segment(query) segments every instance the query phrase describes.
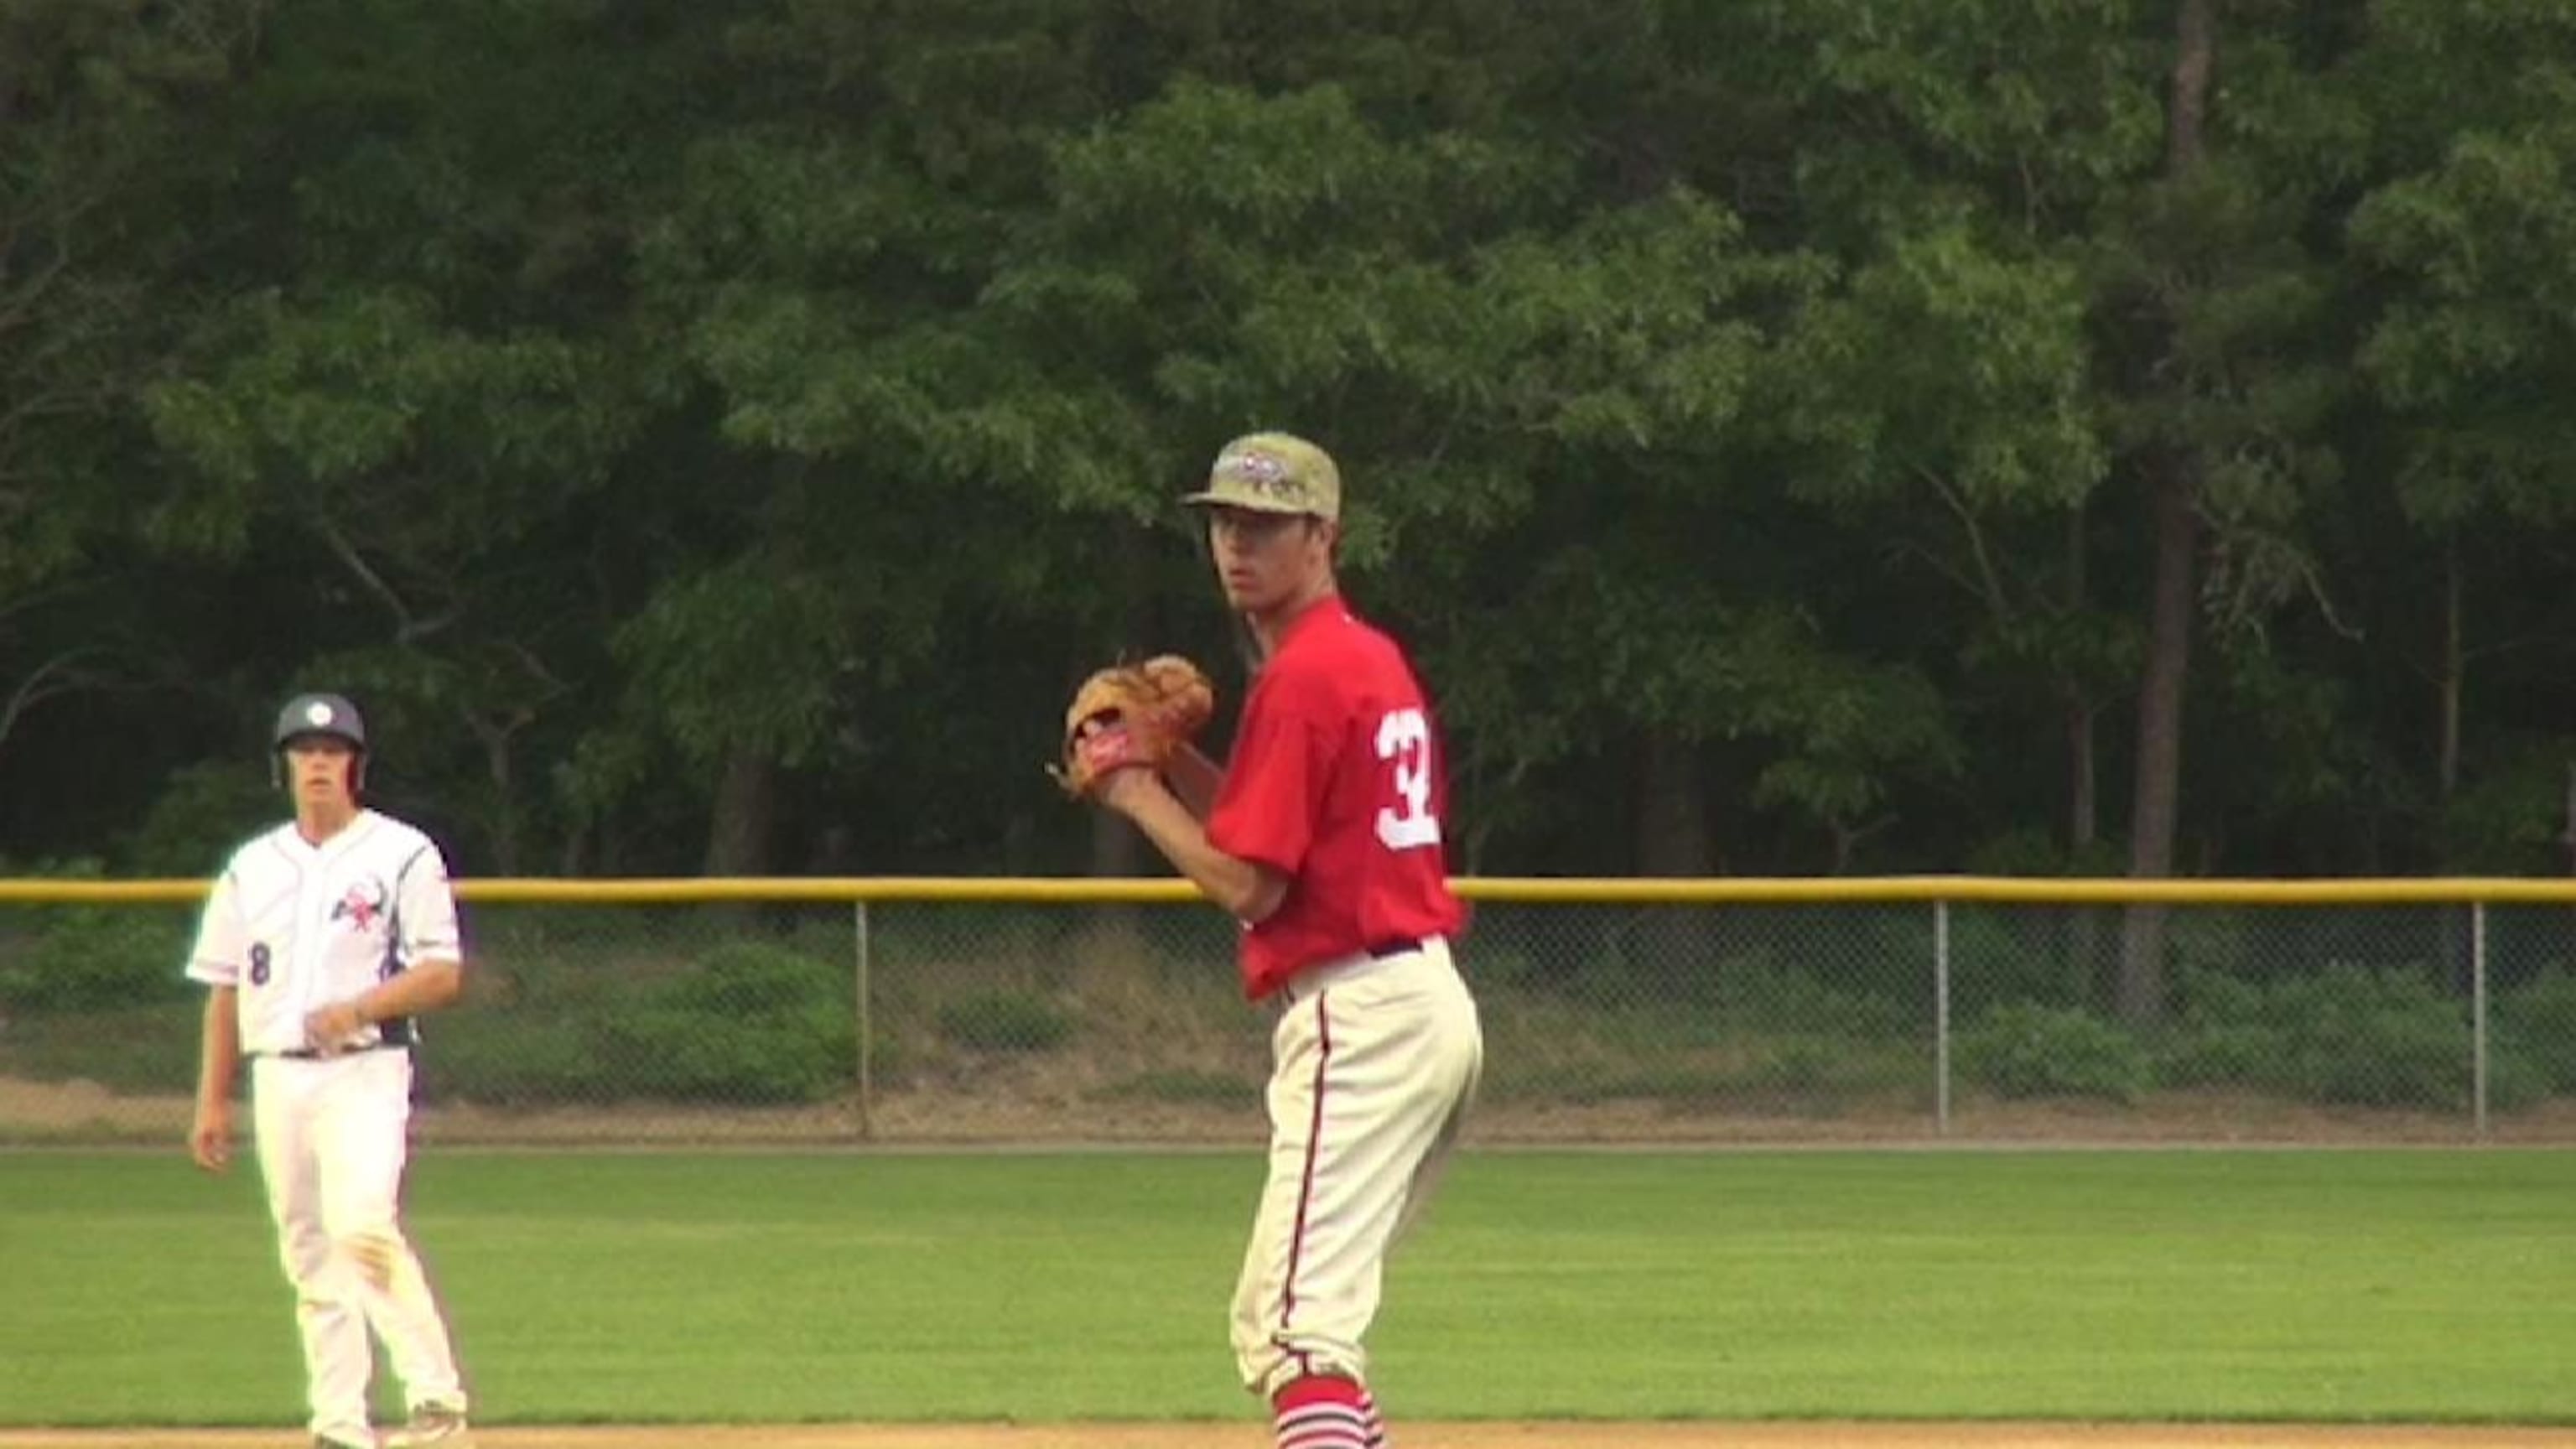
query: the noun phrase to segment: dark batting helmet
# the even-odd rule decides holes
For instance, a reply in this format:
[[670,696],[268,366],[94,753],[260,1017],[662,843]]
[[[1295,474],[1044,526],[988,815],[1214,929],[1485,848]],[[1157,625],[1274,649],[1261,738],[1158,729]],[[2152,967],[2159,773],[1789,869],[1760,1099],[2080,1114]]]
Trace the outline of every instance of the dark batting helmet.
[[363,752],[368,747],[363,717],[351,702],[341,695],[329,693],[304,693],[288,701],[278,715],[272,743],[273,749],[283,751],[293,739],[303,736],[326,736],[342,740],[355,750]]

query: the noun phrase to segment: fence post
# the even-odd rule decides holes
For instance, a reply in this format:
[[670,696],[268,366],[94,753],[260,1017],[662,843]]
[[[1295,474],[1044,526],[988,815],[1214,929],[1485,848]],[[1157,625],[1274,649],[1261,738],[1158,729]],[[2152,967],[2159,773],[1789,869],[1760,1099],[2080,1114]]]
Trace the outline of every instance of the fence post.
[[854,902],[855,1005],[858,1137],[863,1141],[873,1141],[873,1094],[871,964],[870,921],[867,901]]
[[1934,903],[1934,963],[1936,1058],[1936,1135],[1946,1137],[1950,1129],[1951,1088],[1950,1051],[1950,1011],[1951,979],[1949,906],[1945,900]]
[[2489,1091],[2488,976],[2488,914],[2486,901],[2471,903],[2472,921],[2471,973],[2472,977],[2473,1100],[2473,1127],[2476,1136],[2483,1141],[2488,1132]]

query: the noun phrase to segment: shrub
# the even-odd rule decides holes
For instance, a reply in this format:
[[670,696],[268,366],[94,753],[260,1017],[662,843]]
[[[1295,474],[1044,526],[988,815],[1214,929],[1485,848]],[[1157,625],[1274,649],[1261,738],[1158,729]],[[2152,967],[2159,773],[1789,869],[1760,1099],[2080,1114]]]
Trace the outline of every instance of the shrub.
[[2188,1029],[2246,1026],[2272,1027],[2280,1024],[2268,993],[2263,986],[2224,971],[2186,966],[2176,972],[2180,1021]]
[[[514,991],[506,1008],[488,1011],[472,1009],[431,1023],[426,1058],[431,1089],[440,1095],[499,1107],[637,1100],[763,1105],[832,1100],[851,1088],[856,1076],[854,985],[835,966],[795,951],[758,941],[721,946],[673,975],[632,977],[539,958],[513,963]],[[894,1044],[878,1027],[873,1068],[880,1081],[892,1079],[897,1066]]]
[[1033,992],[997,990],[972,994],[943,1004],[938,1011],[940,1033],[952,1044],[970,1050],[1002,1052],[1038,1052],[1062,1046],[1072,1035],[1074,1024],[1069,1014],[1046,998]]
[[119,852],[127,869],[142,875],[187,876],[205,872],[224,860],[229,849],[278,821],[285,804],[263,760],[227,756],[174,769],[162,782],[142,823],[123,839]]
[[2277,1090],[2292,1087],[2285,1066],[2284,1034],[2271,1027],[2248,1023],[2224,1023],[2189,1027],[2175,1034],[2158,1057],[2158,1079],[2172,1086],[2215,1084]]
[[0,1076],[43,1081],[87,1079],[116,1092],[185,1093],[195,1088],[201,1002],[185,999],[72,1013],[21,1013],[0,1024]]
[[610,1069],[632,1068],[622,1094],[674,1100],[763,1104],[827,1100],[847,1089],[857,1072],[853,986],[835,967],[793,951],[760,942],[738,942],[709,953],[694,969],[636,993],[601,1013],[593,1041],[596,1057]]
[[2551,1096],[2551,1086],[2547,1072],[2528,1052],[2502,1041],[2492,1042],[2489,1055],[2487,1088],[2488,1104],[2492,1110],[2507,1112],[2522,1110],[2536,1105]]
[[1919,1013],[1910,1014],[1885,995],[1863,995],[1826,982],[1816,972],[1799,967],[1777,967],[1752,959],[1725,962],[1718,989],[1718,1016],[1736,1028],[1874,1039],[1901,1037],[1919,1026]]
[[1535,990],[1549,984],[1548,969],[1539,958],[1527,950],[1503,947],[1485,946],[1476,951],[1470,969],[1479,988],[1486,991],[1503,990]]
[[2073,1008],[2085,998],[2091,974],[2085,931],[2100,935],[2099,924],[2073,911],[2044,916],[1960,908],[1951,912],[1950,945],[1954,1004],[1965,1018],[1977,1018],[2011,1003]]
[[2206,971],[2184,976],[2181,1029],[2167,1057],[2168,1072],[2177,1077],[2240,1083],[2321,1103],[2456,1108],[2466,1104],[2470,1081],[2468,1028],[2463,1012],[2420,970],[2340,964],[2265,985]]
[[1740,1071],[1740,1083],[1747,1094],[1809,1096],[1849,1095],[1889,1084],[1891,1075],[1885,1050],[1873,1051],[1850,1040],[1821,1035],[1789,1035],[1770,1040],[1762,1054]]
[[2299,1084],[2315,1100],[2344,1105],[2465,1107],[2470,1089],[2470,1037],[2462,1008],[2443,997],[2422,973],[2403,969],[2336,965],[2305,979],[2284,984],[2275,991],[2275,1015],[2290,1015],[2286,1057]]
[[832,1022],[823,1014],[733,1019],[654,1005],[614,1017],[605,1027],[603,1056],[614,1062],[642,1064],[626,1095],[682,1101],[761,1105],[827,1100],[847,1089],[855,1077],[855,1051],[847,1020]]
[[664,999],[673,1008],[741,1015],[793,1013],[815,1005],[839,1010],[855,998],[855,982],[841,967],[789,949],[752,940],[723,945],[703,955],[692,970],[675,977],[664,989]]
[[2291,1066],[2290,1039],[2297,1013],[2284,1014],[2275,1002],[2273,990],[2220,970],[2186,966],[2176,973],[2177,1014],[2160,1054],[2161,1079],[2175,1085],[2215,1083],[2297,1094],[2302,1089]]
[[457,1098],[488,1106],[521,1106],[600,1099],[611,1094],[613,1079],[599,1052],[601,1032],[594,1026],[550,1016],[518,1012],[468,1012],[426,1024],[421,1076],[428,1093],[440,1099]]
[[1997,1008],[1974,1030],[1961,1034],[1958,1065],[1964,1078],[2003,1097],[2082,1096],[2132,1103],[2150,1087],[2152,1072],[2145,1051],[2130,1035],[2082,1011],[2024,1004]]
[[2499,1039],[2510,1042],[2539,1076],[2545,1092],[2576,1093],[2576,974],[2553,964],[2520,989],[2505,995],[2497,1004],[2495,1014]]
[[2243,913],[2193,910],[2175,913],[2166,920],[2166,947],[2181,977],[2197,973],[2206,977],[2240,979],[2260,955],[2249,941],[2251,919]]
[[117,907],[63,907],[44,909],[41,929],[31,938],[20,940],[0,962],[0,1004],[27,1011],[84,1011],[146,1004],[183,998],[192,990],[184,972],[191,939],[190,924],[170,911]]

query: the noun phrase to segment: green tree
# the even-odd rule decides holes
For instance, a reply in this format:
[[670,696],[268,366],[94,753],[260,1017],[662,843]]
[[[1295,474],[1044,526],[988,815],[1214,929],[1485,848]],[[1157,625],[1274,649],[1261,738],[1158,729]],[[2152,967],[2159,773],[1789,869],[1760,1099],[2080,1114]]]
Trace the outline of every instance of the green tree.
[[[2431,793],[2444,813],[2445,829],[2489,869],[2561,866],[2555,834],[2576,825],[2559,788],[2576,746],[2563,724],[2565,653],[2545,642],[2564,637],[2569,621],[2553,584],[2568,561],[2561,538],[2576,504],[2564,461],[2576,448],[2576,427],[2558,401],[2576,381],[2576,149],[2575,8],[2561,3],[2499,8],[2394,3],[2376,7],[2368,42],[2349,68],[2348,83],[2371,102],[2385,177],[2354,207],[2349,230],[2358,280],[2379,296],[2359,346],[2359,362],[2382,420],[2388,487],[2412,537],[2390,542],[2433,561],[2389,630],[2415,660],[2429,694]],[[2477,732],[2514,789],[2465,789]]]
[[[671,7],[627,7],[613,17],[582,4],[384,4],[290,7],[271,30],[255,85],[218,133],[242,160],[203,223],[228,249],[225,280],[191,295],[190,336],[174,370],[144,394],[155,437],[192,475],[156,517],[159,530],[235,561],[303,575],[313,616],[292,672],[360,695],[388,741],[385,773],[474,841],[476,856],[507,872],[530,865],[537,822],[562,809],[526,758],[572,747],[564,703],[605,660],[597,639],[624,609],[603,543],[627,519],[609,484],[670,388],[667,366],[639,339],[620,273],[639,194],[654,178],[640,151],[621,156],[638,102],[667,79]],[[588,60],[583,86],[562,85],[565,68]]]
[[115,575],[84,566],[91,555],[135,559],[152,473],[121,417],[126,397],[151,372],[168,333],[159,293],[194,260],[173,221],[172,204],[211,169],[191,145],[196,122],[232,85],[267,8],[261,0],[199,0],[151,7],[128,0],[32,0],[0,10],[0,753],[34,710],[69,696],[154,684],[173,673],[120,606]]

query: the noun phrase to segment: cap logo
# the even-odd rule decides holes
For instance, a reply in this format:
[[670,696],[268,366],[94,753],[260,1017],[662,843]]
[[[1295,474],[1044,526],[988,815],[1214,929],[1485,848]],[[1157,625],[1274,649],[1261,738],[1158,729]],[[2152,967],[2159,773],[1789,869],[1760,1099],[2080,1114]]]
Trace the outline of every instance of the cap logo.
[[1305,491],[1294,475],[1288,462],[1274,454],[1256,450],[1248,450],[1228,460],[1227,470],[1258,492],[1270,496],[1292,500],[1302,497]]
[[328,704],[317,701],[308,705],[303,713],[308,724],[317,727],[326,726],[334,720],[333,711]]

